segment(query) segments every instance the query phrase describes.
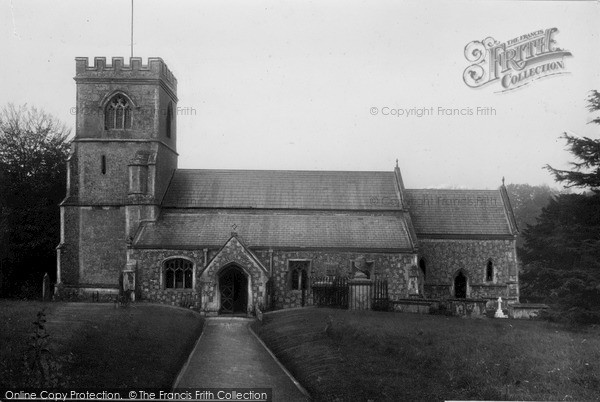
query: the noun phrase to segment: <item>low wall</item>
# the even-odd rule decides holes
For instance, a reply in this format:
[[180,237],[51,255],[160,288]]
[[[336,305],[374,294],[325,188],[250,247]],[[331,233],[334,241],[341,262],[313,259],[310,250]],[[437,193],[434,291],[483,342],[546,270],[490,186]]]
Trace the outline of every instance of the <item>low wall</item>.
[[55,286],[54,300],[59,301],[104,302],[114,302],[119,297],[119,289],[114,287],[73,287],[60,284]]
[[452,315],[464,317],[482,317],[486,315],[486,310],[487,300],[483,299],[448,299],[440,301],[440,306],[444,306],[444,308],[452,313]]
[[449,315],[464,317],[485,317],[487,300],[483,299],[427,299],[411,298],[409,299],[399,299],[390,301],[394,311],[402,312],[426,314],[433,313],[445,313]]
[[429,314],[432,308],[436,310],[439,306],[439,300],[435,299],[399,299],[390,301],[391,306],[393,311],[410,313]]
[[549,306],[542,304],[522,304],[518,303],[516,304],[512,304],[508,306],[508,314],[510,318],[519,319],[528,319],[537,318],[542,310],[548,310]]

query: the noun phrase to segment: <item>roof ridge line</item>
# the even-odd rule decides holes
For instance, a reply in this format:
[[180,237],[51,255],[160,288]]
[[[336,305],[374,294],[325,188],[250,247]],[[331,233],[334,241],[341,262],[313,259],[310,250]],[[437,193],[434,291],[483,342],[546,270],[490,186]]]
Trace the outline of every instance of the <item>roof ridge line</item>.
[[177,168],[176,171],[202,171],[225,172],[298,172],[321,173],[380,173],[393,174],[393,172],[381,170],[367,170],[363,171],[357,170],[321,170],[313,169],[315,170],[305,169],[220,169],[216,168],[212,169],[203,168],[199,169],[193,168]]
[[434,188],[406,188],[405,191],[428,191],[432,190],[437,191],[486,191],[495,192],[498,190],[496,189],[480,189],[476,188],[458,189],[435,188]]

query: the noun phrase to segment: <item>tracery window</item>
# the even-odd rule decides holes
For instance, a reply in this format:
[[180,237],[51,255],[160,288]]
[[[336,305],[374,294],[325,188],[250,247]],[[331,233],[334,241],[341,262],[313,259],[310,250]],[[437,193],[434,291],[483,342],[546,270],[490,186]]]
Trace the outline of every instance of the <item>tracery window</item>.
[[130,103],[125,96],[117,93],[106,106],[105,113],[105,129],[131,129],[131,122],[132,118],[131,113],[131,107]]
[[193,264],[188,260],[181,258],[173,258],[175,259],[170,259],[164,262],[164,283],[166,289],[187,289],[192,288],[193,278]]
[[310,266],[310,260],[291,260],[288,262],[290,281],[290,290],[304,290],[308,288],[308,273]]

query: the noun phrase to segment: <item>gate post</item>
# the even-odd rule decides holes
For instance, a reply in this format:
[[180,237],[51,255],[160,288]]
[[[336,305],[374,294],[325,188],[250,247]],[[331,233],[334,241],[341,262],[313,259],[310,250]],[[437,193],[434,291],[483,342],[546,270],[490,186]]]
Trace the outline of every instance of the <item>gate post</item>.
[[409,272],[409,281],[408,283],[409,297],[419,297],[419,291],[421,287],[419,283],[419,271],[416,265],[412,265]]
[[349,292],[348,308],[351,310],[370,310],[372,306],[373,293],[372,289],[373,285],[373,280],[367,279],[365,274],[361,272],[357,272],[354,278],[348,280]]
[[127,302],[135,301],[135,271],[130,270],[126,270],[122,272],[122,290]]

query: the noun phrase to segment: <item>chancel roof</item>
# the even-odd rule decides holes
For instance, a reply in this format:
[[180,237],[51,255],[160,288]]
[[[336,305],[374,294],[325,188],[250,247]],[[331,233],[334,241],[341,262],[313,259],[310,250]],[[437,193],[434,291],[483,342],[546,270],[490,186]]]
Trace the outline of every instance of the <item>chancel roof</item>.
[[517,234],[517,230],[507,196],[503,189],[493,190],[406,189],[403,193],[418,237],[472,236],[483,237],[496,237],[503,236],[510,237]]

